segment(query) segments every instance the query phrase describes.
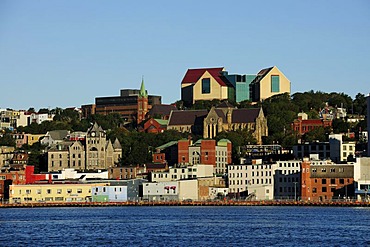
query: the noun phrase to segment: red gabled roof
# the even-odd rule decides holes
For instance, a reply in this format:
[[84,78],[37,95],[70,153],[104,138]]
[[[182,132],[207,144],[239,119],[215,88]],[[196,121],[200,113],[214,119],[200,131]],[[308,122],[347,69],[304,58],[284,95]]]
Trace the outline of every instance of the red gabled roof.
[[222,72],[224,68],[222,67],[218,67],[220,68],[206,68],[192,69],[188,69],[188,70],[184,77],[182,81],[182,84],[187,83],[192,83],[192,84],[196,83],[203,74],[207,71],[210,73],[221,86],[227,86],[224,81],[220,78]]

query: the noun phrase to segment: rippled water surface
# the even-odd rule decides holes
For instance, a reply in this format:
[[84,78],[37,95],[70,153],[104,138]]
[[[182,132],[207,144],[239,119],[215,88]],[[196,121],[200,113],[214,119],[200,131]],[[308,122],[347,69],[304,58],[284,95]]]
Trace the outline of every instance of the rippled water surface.
[[44,208],[0,209],[0,246],[370,246],[370,208],[298,207],[242,207],[134,207],[58,208]]

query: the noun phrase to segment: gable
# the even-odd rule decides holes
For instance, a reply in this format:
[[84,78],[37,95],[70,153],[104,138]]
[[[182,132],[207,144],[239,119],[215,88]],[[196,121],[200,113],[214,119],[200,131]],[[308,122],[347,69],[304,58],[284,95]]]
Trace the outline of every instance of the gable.
[[192,69],[188,69],[181,83],[182,84],[193,84],[197,83],[204,74],[207,73],[220,85],[223,86],[227,86],[223,79],[221,77],[221,72],[225,70],[224,69],[223,67],[218,67],[220,68],[206,68]]

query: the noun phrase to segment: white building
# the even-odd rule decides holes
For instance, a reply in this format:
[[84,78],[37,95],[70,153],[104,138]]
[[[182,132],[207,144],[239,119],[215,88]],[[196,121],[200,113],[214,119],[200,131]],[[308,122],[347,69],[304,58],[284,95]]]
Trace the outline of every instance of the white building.
[[184,180],[178,181],[179,187],[179,200],[189,200],[198,201],[198,181],[195,179],[191,180]]
[[252,164],[228,165],[229,193],[237,195],[241,193],[250,194],[255,194],[256,200],[272,200],[274,197],[274,178],[273,173],[276,168],[277,164],[263,164],[261,160],[254,160]]
[[31,113],[29,119],[29,123],[33,123],[34,122],[38,124],[40,124],[45,121],[53,121],[53,119],[55,115],[56,114],[49,114],[45,113],[41,114],[37,113]]
[[196,178],[211,177],[212,177],[214,172],[214,167],[211,165],[197,164],[195,165],[184,166],[178,167],[173,167],[169,168],[169,171],[163,172],[152,172],[151,175],[151,181],[154,182],[176,181],[180,180]]
[[301,181],[301,161],[297,160],[290,160],[286,161],[277,161],[276,169],[274,172],[274,199],[296,199],[300,197],[301,191],[300,193]]
[[179,199],[179,185],[177,181],[171,181],[167,182],[163,182],[147,183],[143,183],[143,200],[154,201],[178,201]]
[[214,187],[209,187],[209,198],[211,199],[215,199],[220,195],[224,197],[228,195],[228,190],[229,190],[228,188]]
[[356,163],[354,163],[354,173],[355,189],[355,193],[357,197],[357,200],[362,201],[366,198],[369,200],[370,188],[370,157],[362,157],[360,158],[356,158]]
[[82,180],[91,179],[108,179],[108,171],[101,171],[88,173],[82,172],[78,172],[72,168],[70,169],[65,169],[63,170],[59,173],[52,173],[52,180],[57,180],[76,179],[84,179]]

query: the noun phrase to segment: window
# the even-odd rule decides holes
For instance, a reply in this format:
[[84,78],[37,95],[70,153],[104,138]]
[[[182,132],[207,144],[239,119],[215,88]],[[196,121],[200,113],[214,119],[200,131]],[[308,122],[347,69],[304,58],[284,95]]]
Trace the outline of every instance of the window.
[[62,189],[57,189],[57,194],[61,194],[62,193]]
[[331,184],[335,184],[335,179],[331,179],[331,183],[330,181]]
[[280,92],[280,82],[279,75],[272,75],[271,78],[271,92]]
[[202,94],[209,94],[211,89],[210,86],[210,78],[205,78],[203,79],[202,80]]
[[339,179],[339,183],[342,184],[344,184],[344,179]]
[[312,188],[312,192],[315,193],[317,192],[317,189],[316,188]]
[[327,192],[327,188],[326,187],[322,187],[322,192]]
[[47,189],[47,194],[51,194],[51,189]]
[[82,189],[77,189],[77,193],[82,193]]
[[326,179],[322,179],[322,184],[326,184]]

